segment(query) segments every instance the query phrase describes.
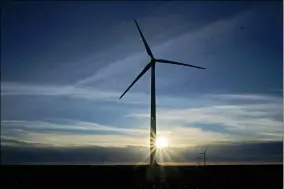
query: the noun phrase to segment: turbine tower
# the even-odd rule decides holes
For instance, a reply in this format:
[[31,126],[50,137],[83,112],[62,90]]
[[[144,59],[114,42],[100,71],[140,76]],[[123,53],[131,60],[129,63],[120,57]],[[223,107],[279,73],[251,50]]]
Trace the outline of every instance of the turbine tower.
[[204,167],[206,164],[206,157],[207,153],[206,155],[207,151],[207,148],[209,147],[206,147],[205,151],[201,153],[199,153],[203,155]]
[[195,165],[200,166],[200,159],[199,155],[196,156],[197,164]]
[[145,38],[136,20],[134,18],[134,21],[136,25],[144,45],[147,53],[151,59],[151,60],[145,67],[141,72],[130,85],[120,97],[119,99],[121,99],[134,84],[151,68],[151,105],[150,126],[150,164],[153,165],[157,165],[156,152],[156,146],[155,148],[156,140],[156,107],[155,86],[155,67],[156,63],[172,64],[196,68],[201,69],[206,69],[201,67],[200,67],[169,60],[161,59],[156,59],[153,54],[148,44],[147,43]]

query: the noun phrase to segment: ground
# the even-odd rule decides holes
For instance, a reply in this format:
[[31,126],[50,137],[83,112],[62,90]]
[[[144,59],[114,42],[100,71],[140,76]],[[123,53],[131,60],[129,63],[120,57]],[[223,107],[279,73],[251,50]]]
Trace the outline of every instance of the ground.
[[[77,184],[94,188],[133,188],[154,188],[154,181],[151,182],[148,177],[150,168],[146,166],[30,166],[5,166],[1,165],[3,175],[1,181],[10,185],[27,185],[41,183],[41,186],[48,185],[54,186],[64,184],[63,186]],[[226,188],[230,189],[235,188],[278,189],[283,189],[283,165],[250,165],[242,166],[238,165],[230,166],[219,166],[194,167],[192,166],[160,166],[160,179],[157,180],[157,184],[158,188],[182,188],[186,189],[193,188],[206,188],[215,189]]]

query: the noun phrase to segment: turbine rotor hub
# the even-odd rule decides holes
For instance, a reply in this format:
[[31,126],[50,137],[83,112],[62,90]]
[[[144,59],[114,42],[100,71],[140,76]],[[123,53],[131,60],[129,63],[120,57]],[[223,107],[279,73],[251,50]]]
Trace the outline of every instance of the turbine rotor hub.
[[156,61],[156,59],[155,58],[151,58],[151,63],[155,63]]

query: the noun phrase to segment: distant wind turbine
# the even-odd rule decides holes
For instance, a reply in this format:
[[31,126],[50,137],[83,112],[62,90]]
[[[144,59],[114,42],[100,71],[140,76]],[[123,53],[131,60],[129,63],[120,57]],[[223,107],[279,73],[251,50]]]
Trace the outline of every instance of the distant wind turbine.
[[141,72],[130,85],[120,97],[119,99],[121,99],[126,93],[151,67],[151,106],[150,131],[150,164],[153,165],[157,165],[156,148],[155,146],[156,142],[156,107],[155,86],[155,67],[156,63],[161,63],[178,65],[196,68],[201,69],[206,69],[201,67],[200,67],[169,60],[162,59],[158,59],[154,58],[154,56],[148,44],[147,43],[145,38],[136,20],[134,19],[136,25],[139,32],[144,45],[146,49],[147,54],[150,56],[151,60],[145,67]]
[[102,164],[106,163],[105,162],[105,158],[106,157],[102,156],[101,161]]
[[196,159],[197,163],[196,166],[200,166],[200,159],[199,154],[197,157],[196,155]]
[[209,147],[206,147],[205,151],[199,154],[202,154],[203,155],[204,167],[206,165],[206,161],[207,149]]

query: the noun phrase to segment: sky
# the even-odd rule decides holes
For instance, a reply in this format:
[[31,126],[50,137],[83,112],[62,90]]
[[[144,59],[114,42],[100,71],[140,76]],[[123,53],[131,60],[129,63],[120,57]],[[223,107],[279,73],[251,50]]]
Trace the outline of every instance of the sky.
[[[143,45],[133,19],[137,20],[155,57],[183,62],[207,68],[203,70],[172,65],[160,64],[156,66],[157,136],[166,138],[169,143],[168,151],[174,151],[172,157],[165,161],[178,162],[196,161],[195,157],[204,146],[211,145],[210,150],[215,156],[214,162],[269,162],[282,161],[283,121],[283,7],[282,1],[226,2],[140,2],[12,2],[4,4],[2,10],[1,43],[1,151],[1,162],[12,163],[69,163],[100,162],[102,156],[110,162],[137,162],[148,153],[150,121],[150,73],[145,74],[121,100],[119,97],[150,60]],[[233,151],[242,157],[223,156],[229,151]],[[246,149],[252,149],[257,152],[251,158],[251,150]],[[70,160],[70,154],[77,157]],[[118,158],[110,160],[114,156]]]

